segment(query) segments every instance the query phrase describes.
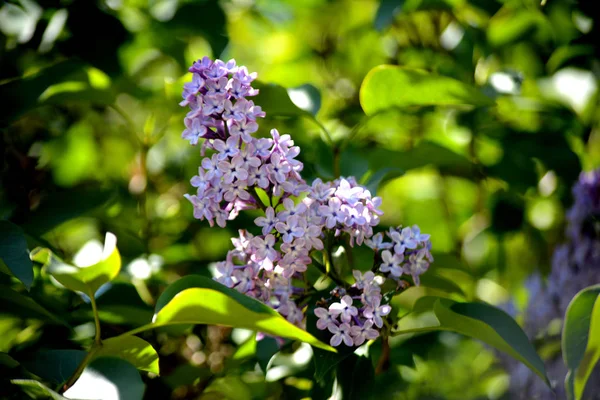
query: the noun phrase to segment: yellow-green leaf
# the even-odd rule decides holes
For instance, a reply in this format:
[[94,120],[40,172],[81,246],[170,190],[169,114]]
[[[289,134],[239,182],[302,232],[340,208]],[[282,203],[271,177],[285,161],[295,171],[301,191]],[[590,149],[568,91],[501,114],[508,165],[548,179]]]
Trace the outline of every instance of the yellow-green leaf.
[[486,96],[475,87],[449,77],[433,74],[423,70],[387,65],[382,65],[374,68],[367,74],[360,88],[360,104],[367,115],[371,115],[388,109],[411,106],[452,105],[463,105],[486,106],[494,104],[493,100]]
[[91,296],[104,284],[109,282],[117,276],[121,267],[121,260],[120,255],[116,246],[116,235],[107,232],[106,236],[101,260],[93,265],[86,267],[78,267],[71,265],[65,263],[57,257],[47,248],[37,248],[32,251],[30,255],[32,260],[43,264],[47,272],[53,276],[56,280],[69,289],[85,293]]
[[130,363],[138,369],[154,373],[159,375],[159,358],[155,349],[147,342],[139,337],[128,335],[123,335],[107,339],[102,341],[102,347],[94,353],[93,359],[101,357],[118,357]]
[[257,300],[244,295],[213,280],[202,276],[189,276],[179,280],[166,289],[157,301],[156,311],[152,323],[133,330],[127,334],[131,334],[163,326],[187,324],[207,324],[227,326],[248,329],[286,338],[302,341],[323,349],[335,352],[334,348],[323,343],[307,332],[289,322],[274,310]]
[[571,301],[566,312],[562,336],[562,349],[564,361],[569,370],[565,383],[568,399],[581,399],[584,393],[586,382],[600,357],[600,285],[594,285],[580,291]]

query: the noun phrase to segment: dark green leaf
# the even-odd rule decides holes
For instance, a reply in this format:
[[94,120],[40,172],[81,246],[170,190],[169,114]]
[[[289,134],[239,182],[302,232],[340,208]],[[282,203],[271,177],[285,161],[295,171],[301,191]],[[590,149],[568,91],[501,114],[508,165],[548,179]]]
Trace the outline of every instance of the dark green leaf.
[[398,327],[393,333],[398,334],[416,332],[428,332],[440,330],[446,330],[456,332],[482,341],[510,355],[523,363],[544,380],[548,385],[544,364],[525,334],[516,322],[504,311],[484,303],[461,303],[449,299],[429,297],[421,299],[415,304],[415,312],[421,313],[425,312],[428,318],[419,320],[416,326],[404,326],[404,321],[413,321],[409,318],[404,318],[399,321]]
[[[349,357],[357,349],[354,347],[350,347],[343,345],[337,347],[337,353],[328,352],[313,346],[313,359],[315,367],[315,381],[322,382],[327,379],[329,372],[340,363]],[[309,307],[306,312],[307,320],[307,331],[324,343],[328,343],[331,337],[330,331],[322,331],[317,329],[316,326],[317,317],[314,313],[314,307]]]
[[343,362],[338,364],[336,372],[338,384],[334,393],[336,398],[341,398],[351,400],[357,400],[364,399],[372,389],[370,385],[374,379],[375,375],[373,366],[369,358],[352,354]]
[[279,351],[279,346],[275,338],[269,337],[265,337],[256,342],[256,356],[258,360],[258,363],[263,372],[267,371],[270,361],[275,354]]
[[377,30],[382,31],[388,27],[393,22],[395,15],[399,13],[402,9],[403,3],[404,5],[404,0],[381,0],[375,17],[374,25]]
[[7,124],[39,105],[38,100],[41,94],[51,85],[66,81],[72,74],[82,69],[86,65],[79,61],[71,60],[66,60],[43,69],[33,75],[20,79],[16,79],[0,85],[0,98],[7,99],[11,98],[11,101],[6,101],[0,111],[0,126]]
[[133,365],[121,359],[112,358],[99,358],[91,362],[85,369],[75,384],[64,393],[65,397],[90,399],[101,398],[108,398],[134,400],[142,400],[145,390],[145,386],[139,373]]
[[86,352],[82,350],[76,350],[69,349],[65,350],[45,350],[36,352],[34,358],[23,362],[23,366],[29,371],[45,380],[49,381],[55,384],[61,384],[66,382],[86,356]]
[[26,233],[36,236],[40,236],[61,224],[71,219],[82,216],[108,202],[114,195],[113,191],[84,189],[74,189],[70,190],[51,194],[46,197],[35,211],[31,213],[25,222],[21,226]]
[[430,165],[437,167],[442,173],[446,174],[472,178],[477,171],[477,167],[465,157],[450,150],[436,143],[426,141],[422,141],[415,148],[405,151],[394,151],[381,148],[370,149],[366,155],[371,170],[380,170],[386,168],[394,168],[405,171]]
[[6,265],[13,275],[23,283],[28,290],[33,282],[33,276],[32,263],[28,256],[27,245],[22,229],[16,225],[6,221],[0,221],[0,258]]
[[16,315],[23,318],[35,318],[67,326],[64,321],[51,313],[32,299],[28,295],[17,292],[5,285],[0,284],[0,311],[3,312]]

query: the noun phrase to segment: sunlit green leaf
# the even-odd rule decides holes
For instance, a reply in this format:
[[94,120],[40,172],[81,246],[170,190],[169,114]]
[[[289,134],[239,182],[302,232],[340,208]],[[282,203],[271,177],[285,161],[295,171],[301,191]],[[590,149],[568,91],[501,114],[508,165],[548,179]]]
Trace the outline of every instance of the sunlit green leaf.
[[314,86],[310,84],[306,84],[293,88],[289,88],[287,91],[290,98],[295,105],[303,110],[308,112],[314,116],[316,116],[321,106],[321,95],[318,89]]
[[188,276],[172,284],[160,297],[157,301],[156,310],[152,323],[129,332],[134,333],[162,326],[181,324],[207,324],[228,326],[249,329],[273,335],[306,342],[314,346],[328,350],[336,351],[332,348],[319,341],[312,335],[292,324],[275,311],[259,301],[244,295],[213,280],[202,276]]
[[28,256],[27,245],[22,229],[13,223],[6,221],[0,221],[0,258],[6,265],[13,275],[23,283],[28,290],[33,282],[33,276],[32,263]]
[[102,346],[98,351],[94,353],[94,358],[107,357],[118,357],[128,362],[139,369],[157,374],[159,374],[159,360],[157,352],[149,343],[142,339],[135,336],[128,335],[124,335],[102,340]]
[[258,81],[253,82],[253,87],[259,90],[259,94],[251,99],[253,102],[258,105],[270,116],[286,116],[295,117],[306,116],[313,118],[312,114],[296,105],[291,99],[287,89],[279,85],[271,83],[265,83]]
[[507,314],[501,310],[485,303],[462,303],[447,299],[440,298],[436,299],[429,297],[427,304],[423,301],[417,302],[414,308],[419,308],[419,312],[425,311],[426,306],[429,305],[430,318],[421,321],[417,327],[406,327],[403,323],[403,319],[399,320],[398,329],[394,330],[395,335],[413,332],[427,332],[439,330],[453,331],[482,341],[506,353],[525,364],[548,384],[544,364],[525,334],[516,322]]
[[64,394],[67,398],[90,399],[114,399],[141,400],[144,394],[145,386],[139,373],[133,365],[119,358],[105,357],[92,361],[84,370],[81,375],[72,387],[67,390]]
[[437,105],[441,106],[456,105],[464,105],[487,106],[492,105],[493,101],[476,88],[457,80],[445,76],[437,75],[421,70],[385,65],[373,68],[367,75],[360,88],[360,102],[363,109],[368,116],[388,109],[400,107]]
[[106,236],[102,258],[99,262],[87,267],[81,268],[66,264],[59,259],[48,249],[37,248],[32,251],[31,256],[32,260],[43,264],[49,274],[50,274],[59,282],[66,287],[72,290],[82,292],[91,296],[104,284],[109,282],[117,276],[121,267],[121,258],[116,245],[116,237],[111,233],[107,233]]
[[580,399],[583,393],[587,379],[600,355],[600,346],[598,340],[600,325],[600,285],[595,285],[580,291],[573,299],[568,306],[563,327],[562,340],[562,348],[564,361],[569,370],[565,385],[571,399]]
[[54,400],[78,400],[73,398],[67,399],[38,381],[30,379],[14,379],[9,382],[15,385],[19,386],[23,391],[33,398],[37,399],[38,398],[50,398]]

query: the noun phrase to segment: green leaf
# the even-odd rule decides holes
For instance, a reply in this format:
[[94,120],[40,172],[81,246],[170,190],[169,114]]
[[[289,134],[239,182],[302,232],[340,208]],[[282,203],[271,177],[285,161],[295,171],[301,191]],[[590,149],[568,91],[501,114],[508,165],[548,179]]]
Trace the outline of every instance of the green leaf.
[[375,27],[378,31],[382,31],[390,25],[393,21],[395,17],[402,9],[403,3],[404,5],[404,0],[381,0],[375,17],[374,24]]
[[426,274],[423,274],[420,279],[420,285],[427,288],[437,289],[450,294],[454,293],[458,294],[463,297],[465,296],[464,291],[455,283],[453,281],[433,272],[434,271],[430,271]]
[[116,245],[116,236],[111,233],[106,233],[104,248],[102,258],[99,262],[90,266],[81,268],[66,264],[59,259],[48,249],[37,248],[32,251],[31,256],[32,260],[42,263],[46,269],[56,280],[69,289],[81,292],[93,297],[97,290],[104,284],[109,282],[117,276],[121,267],[121,258]]
[[135,336],[126,335],[122,335],[108,339],[102,341],[102,346],[98,351],[94,353],[93,359],[104,357],[118,357],[130,363],[138,369],[150,372],[159,375],[159,358],[157,352],[149,343],[142,339]]
[[0,221],[0,257],[14,276],[22,282],[29,291],[33,281],[33,276],[32,263],[28,255],[26,239],[21,228],[11,222],[5,221]]
[[23,362],[23,366],[29,371],[43,379],[59,385],[67,381],[77,368],[86,356],[86,352],[82,350],[66,349],[62,350],[45,350],[36,352],[34,358]]
[[43,92],[51,85],[65,81],[76,72],[81,70],[86,66],[82,62],[73,60],[67,60],[45,68],[34,74],[24,78],[16,79],[0,85],[0,98],[11,99],[11,101],[6,102],[0,111],[0,127],[17,119],[22,115],[39,105],[38,99]]
[[474,87],[449,77],[439,75],[435,75],[423,70],[406,68],[388,65],[382,65],[372,69],[364,79],[360,89],[360,103],[367,116],[392,108],[414,106],[427,106],[436,105],[440,106],[459,105],[490,106],[494,104],[493,100],[484,95],[481,91]]
[[[484,303],[462,303],[447,299],[439,298],[432,302],[424,300],[433,300],[428,298],[418,302],[414,307],[420,312],[426,311],[424,305],[430,305],[432,313],[427,320],[422,320],[418,327],[406,329],[402,328],[394,331],[395,335],[414,332],[427,332],[439,330],[453,331],[482,341],[522,362],[545,381],[549,385],[545,370],[544,364],[525,334],[519,326],[510,316],[500,309]],[[401,319],[398,325],[403,325]]]
[[319,341],[312,335],[292,324],[274,310],[259,301],[244,295],[211,279],[197,275],[183,278],[169,286],[157,301],[156,310],[152,323],[129,332],[130,334],[158,327],[179,324],[205,324],[218,325],[249,329],[273,335],[306,342],[314,346],[336,352],[333,348]]
[[436,166],[441,173],[445,174],[472,178],[478,167],[465,157],[436,143],[428,141],[421,141],[418,145],[411,149],[406,151],[395,151],[382,148],[369,149],[365,156],[368,160],[370,170],[379,170],[387,168],[395,168],[399,170],[405,171],[430,165]]
[[321,106],[321,95],[318,89],[314,86],[310,84],[306,84],[293,88],[289,88],[287,91],[290,98],[295,105],[301,109],[311,114],[312,116],[316,116]]
[[77,400],[72,398],[71,399],[67,399],[38,381],[29,379],[14,379],[9,382],[15,385],[21,387],[23,391],[27,394],[32,398],[50,398],[54,400]]
[[574,379],[574,388],[576,399],[582,399],[587,381],[599,360],[600,360],[600,295],[596,300],[591,316],[591,321],[589,333],[589,337],[584,356],[576,371]]
[[265,83],[258,81],[254,81],[252,85],[255,88],[259,90],[259,94],[253,98],[253,102],[258,105],[266,112],[268,116],[285,116],[294,117],[308,116],[309,118],[314,119],[313,115],[309,112],[297,106],[291,99],[287,89],[279,85],[271,83]]
[[[565,385],[571,399],[577,399],[581,398],[587,379],[599,357],[600,349],[598,341],[598,329],[600,329],[599,303],[600,295],[600,285],[594,285],[580,291],[569,304],[566,312],[562,336],[562,349],[564,361],[569,371]],[[596,337],[592,337],[592,333],[596,333]]]
[[35,211],[30,214],[27,219],[21,226],[26,233],[36,236],[40,236],[65,222],[69,220],[86,214],[106,203],[115,195],[112,191],[95,189],[73,189],[51,194],[46,197]]
[[64,321],[47,310],[27,295],[15,291],[8,286],[0,284],[0,312],[16,315],[22,318],[35,318],[63,325],[68,326]]
[[341,398],[351,400],[360,400],[366,398],[370,390],[370,384],[374,381],[375,373],[371,360],[366,357],[353,354],[342,363],[338,364],[336,372],[338,384],[334,392],[334,398]]
[[258,363],[263,372],[267,371],[270,361],[273,357],[279,350],[279,346],[276,339],[272,337],[265,337],[260,340],[256,342],[256,356],[258,360]]
[[535,31],[539,24],[544,22],[543,16],[540,12],[534,11],[530,11],[521,9],[517,12],[498,12],[490,21],[487,31],[487,36],[489,43],[493,46],[503,46],[526,38],[530,38]]
[[15,368],[19,366],[19,363],[9,355],[7,353],[1,352],[0,353],[0,366],[6,367],[10,369]]
[[145,390],[145,386],[141,378],[139,373],[134,366],[127,362],[118,358],[105,358],[94,359],[84,370],[79,378],[72,387],[67,390],[64,395],[69,398],[92,399],[102,398],[136,400],[142,400]]
[[370,175],[364,185],[372,194],[374,196],[379,188],[388,181],[404,175],[404,171],[402,169],[395,167],[386,167],[376,171],[376,172]]

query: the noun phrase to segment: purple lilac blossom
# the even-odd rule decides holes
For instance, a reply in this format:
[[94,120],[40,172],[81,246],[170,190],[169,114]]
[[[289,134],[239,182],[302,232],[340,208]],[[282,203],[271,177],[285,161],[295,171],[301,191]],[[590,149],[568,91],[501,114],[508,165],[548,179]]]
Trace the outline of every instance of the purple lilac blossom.
[[[202,142],[199,173],[190,180],[197,193],[184,195],[193,205],[195,218],[225,227],[228,220],[234,220],[241,210],[262,209],[265,213],[253,221],[262,234],[254,236],[245,230],[239,230],[239,237],[232,239],[234,249],[229,251],[225,260],[217,264],[217,281],[246,295],[257,299],[276,310],[294,324],[302,326],[306,317],[297,300],[306,292],[306,288],[294,286],[312,262],[311,253],[323,249],[325,237],[346,240],[350,246],[368,244],[383,261],[377,271],[352,271],[357,282],[347,289],[336,288],[327,308],[316,308],[317,328],[331,333],[330,344],[356,346],[377,338],[391,307],[382,303],[381,286],[387,278],[395,280],[399,288],[402,275],[411,275],[417,285],[419,275],[426,271],[431,261],[429,235],[421,234],[418,227],[390,229],[386,234],[392,242],[385,242],[382,232],[374,235],[373,228],[379,224],[381,198],[373,196],[352,177],[341,177],[328,183],[316,178],[310,186],[302,178],[303,163],[297,159],[300,149],[288,134],[280,134],[276,129],[270,130],[270,138],[254,138],[259,127],[256,119],[266,116],[261,107],[246,98],[259,93],[250,86],[256,75],[232,60],[225,62],[204,57],[193,64],[189,71],[193,74],[192,81],[184,85],[182,106],[190,109],[184,121],[186,128],[181,136],[195,146]],[[258,195],[259,188],[268,196],[269,204],[264,206]]]
[[[600,283],[600,206],[600,169],[588,172],[582,172],[572,191],[574,202],[566,214],[567,224],[565,231],[565,242],[556,247],[553,255],[551,272],[545,282],[539,274],[531,276],[526,282],[530,300],[525,314],[524,329],[531,339],[542,340],[552,343],[556,340],[556,332],[551,331],[552,322],[563,319],[570,302],[579,291],[591,285]],[[546,360],[546,372],[554,387],[554,393],[527,368],[511,359],[503,361],[507,369],[511,372],[511,383],[510,390],[512,398],[525,399],[566,398],[564,383],[567,370],[560,352],[556,352],[552,357]],[[600,370],[596,369],[589,378],[586,393],[582,398],[600,399]]]

